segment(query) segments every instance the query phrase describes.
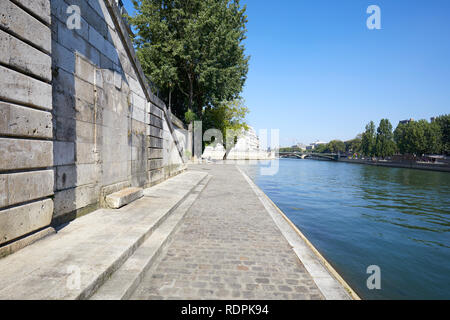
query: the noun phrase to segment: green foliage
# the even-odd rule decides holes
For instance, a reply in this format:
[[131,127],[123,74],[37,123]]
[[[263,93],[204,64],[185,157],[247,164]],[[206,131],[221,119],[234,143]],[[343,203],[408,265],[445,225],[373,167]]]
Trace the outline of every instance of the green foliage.
[[427,154],[437,154],[442,152],[442,129],[437,121],[430,123],[425,120],[420,120],[418,121],[412,121],[408,123],[398,125],[394,132],[394,136],[399,152],[403,154],[414,154],[418,155]]
[[359,134],[357,137],[351,140],[347,141],[345,141],[345,151],[351,153],[357,153],[361,151],[362,134]]
[[171,94],[174,114],[182,118],[189,109],[196,113],[198,118],[203,117],[203,108],[207,107],[212,108],[218,107],[222,101],[232,101],[238,98],[246,79],[249,57],[245,56],[243,42],[245,38],[247,18],[245,14],[245,7],[241,8],[238,0],[132,0],[137,13],[135,17],[129,17],[129,21],[138,30],[134,40],[137,50],[137,54],[145,73],[160,90],[160,97],[167,103]]
[[315,153],[323,153],[327,152],[327,144],[322,144],[318,145],[312,150],[314,154]]
[[434,122],[435,123],[439,126],[441,134],[441,142],[442,152],[448,155],[450,155],[450,114],[446,114],[448,115],[442,115],[436,118]]
[[191,109],[187,109],[189,110],[185,113],[185,117],[184,118],[186,123],[189,124],[196,120],[196,115]]
[[331,140],[326,146],[326,151],[332,153],[341,153],[345,152],[346,148],[344,142],[343,142],[339,140]]
[[226,141],[226,134],[227,130],[233,130],[236,132],[240,132],[243,130],[248,130],[248,126],[245,120],[246,117],[249,112],[248,108],[244,105],[244,101],[241,99],[236,99],[236,100],[224,102],[213,108],[208,106],[203,112],[203,129],[205,130],[213,128],[221,131],[223,136],[224,142]]
[[365,131],[362,135],[361,142],[361,152],[366,156],[374,156],[375,154],[375,143],[376,139],[375,132],[375,125],[373,121],[370,121],[366,126]]
[[394,140],[393,141],[394,136],[392,130],[392,125],[388,119],[381,119],[380,123],[377,129],[376,141],[375,142],[375,150],[376,150],[375,154],[380,157],[384,157],[391,156],[396,152],[396,146]]

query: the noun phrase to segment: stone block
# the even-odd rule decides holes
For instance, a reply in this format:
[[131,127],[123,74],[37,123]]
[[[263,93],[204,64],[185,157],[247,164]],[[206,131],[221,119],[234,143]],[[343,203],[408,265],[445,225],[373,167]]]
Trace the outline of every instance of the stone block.
[[77,155],[79,151],[79,149],[83,147],[83,144],[78,143],[76,147],[75,148],[75,143],[72,142],[54,141],[53,145],[54,161],[54,166],[71,164],[75,163],[75,149],[77,149]]
[[165,177],[164,173],[164,169],[163,168],[161,169],[153,170],[149,171],[148,175],[148,179],[150,182],[151,183],[157,182],[164,179]]
[[152,137],[148,137],[151,139],[149,139],[150,141],[149,146],[152,148],[158,148],[162,149],[163,147],[163,140],[158,138]]
[[53,141],[48,141],[30,140],[10,138],[0,138],[0,170],[10,170],[34,168],[40,168],[51,167],[53,164]]
[[[75,93],[76,97],[85,101],[91,104],[94,104],[94,86],[91,84],[87,82],[76,77],[75,78]],[[94,76],[94,73],[92,73],[92,76]]]
[[75,73],[79,78],[92,84],[95,84],[96,71],[96,67],[92,64],[84,59],[80,56],[77,56],[76,58]]
[[97,182],[99,177],[100,171],[100,164],[75,164],[77,165],[61,166],[56,167],[56,190],[62,190],[79,186],[95,183]]
[[0,210],[0,244],[7,242],[34,231],[50,225],[53,213],[53,202],[50,198],[45,200],[39,201],[16,207]]
[[115,48],[110,42],[106,40],[104,36],[96,30],[97,29],[89,25],[89,43],[107,57],[114,63],[118,64],[119,62],[117,50]]
[[61,191],[55,192],[54,200],[55,212],[54,218],[55,218],[64,214],[72,212],[81,208],[83,208],[91,204],[96,204],[99,200],[99,194],[100,186],[92,184],[78,187]]
[[157,116],[157,117],[162,119],[164,115],[164,114],[163,110],[162,110],[154,104],[151,103],[150,106],[150,113],[153,115]]
[[4,102],[0,102],[0,135],[17,136],[39,138],[52,138],[53,133],[52,130],[52,117],[51,113]]
[[77,143],[76,154],[76,159],[78,164],[81,164],[94,163],[100,160],[101,150],[99,145],[96,146],[95,144],[91,143],[83,143],[79,142]]
[[10,66],[21,71],[38,77],[50,82],[52,78],[51,71],[51,66],[52,64],[50,56],[42,52],[13,36],[1,30],[0,31],[0,63]]
[[163,120],[159,118],[154,116],[150,116],[150,125],[154,126],[158,128],[162,129],[164,128],[163,124]]
[[143,189],[141,188],[127,188],[117,192],[106,196],[105,201],[109,208],[117,209],[134,201],[142,197],[143,195]]
[[36,171],[6,174],[0,174],[0,207],[4,207],[49,196],[53,194],[54,178],[53,170],[46,170],[42,171]]
[[18,72],[9,69],[2,66],[0,66],[0,77],[2,84],[0,87],[0,98],[15,102],[29,105],[48,110],[52,110],[52,86],[44,82],[35,79]]
[[149,131],[149,135],[153,137],[161,138],[162,140],[164,131],[160,128],[156,127],[150,125],[149,127],[148,125]]
[[51,22],[51,17],[50,0],[14,0],[18,3],[32,12],[41,19],[45,21],[49,26]]
[[75,74],[75,56],[74,52],[69,50],[57,42],[56,41],[52,41],[52,63],[53,67],[58,68],[64,69],[66,71],[71,74]]
[[153,159],[155,160],[148,160],[148,168],[151,170],[159,169],[163,167],[163,160],[157,159]]
[[163,151],[164,150],[160,149],[149,148],[149,159],[162,159],[163,157]]
[[63,23],[58,21],[57,24],[57,42],[71,51],[77,53],[75,54],[81,55],[97,66],[100,64],[100,54],[97,49],[90,45],[90,43],[74,30],[68,29]]
[[50,53],[51,51],[51,32],[49,27],[44,24],[10,1],[8,0],[2,0],[0,3],[0,24],[3,29],[16,35],[22,39],[29,41],[45,52]]

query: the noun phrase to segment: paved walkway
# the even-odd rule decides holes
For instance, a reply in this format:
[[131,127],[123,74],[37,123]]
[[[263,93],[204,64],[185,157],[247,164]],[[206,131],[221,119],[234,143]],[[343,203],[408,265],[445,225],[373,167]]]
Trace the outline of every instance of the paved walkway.
[[274,222],[272,218],[243,176],[234,165],[194,165],[189,170],[199,170],[208,172],[212,178],[186,216],[183,224],[168,248],[167,254],[153,272],[147,274],[131,299],[320,299],[324,298],[312,278]]

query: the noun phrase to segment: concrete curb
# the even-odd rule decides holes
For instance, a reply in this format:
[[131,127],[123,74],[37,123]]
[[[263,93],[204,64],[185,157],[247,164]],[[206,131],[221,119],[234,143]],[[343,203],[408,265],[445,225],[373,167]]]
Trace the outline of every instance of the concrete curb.
[[310,274],[319,289],[327,300],[361,300],[359,296],[355,292],[303,234],[263,191],[250,179],[246,173],[237,166],[235,166],[249,184],[268,212],[283,235],[292,247],[295,253]]

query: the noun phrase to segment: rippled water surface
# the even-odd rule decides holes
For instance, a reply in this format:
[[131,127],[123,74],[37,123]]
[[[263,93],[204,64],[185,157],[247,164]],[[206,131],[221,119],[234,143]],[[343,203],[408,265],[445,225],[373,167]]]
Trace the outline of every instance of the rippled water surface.
[[[445,173],[395,168],[384,168],[362,165],[323,161],[283,159],[279,162],[279,173],[271,177],[260,175],[260,165],[247,165],[241,166],[255,182],[287,215],[300,229],[361,297],[367,299],[450,299],[450,173]],[[378,265],[381,269],[381,290],[367,290],[366,281],[369,276],[366,272],[368,265]]]

